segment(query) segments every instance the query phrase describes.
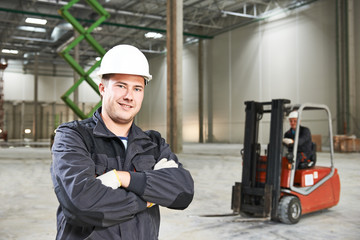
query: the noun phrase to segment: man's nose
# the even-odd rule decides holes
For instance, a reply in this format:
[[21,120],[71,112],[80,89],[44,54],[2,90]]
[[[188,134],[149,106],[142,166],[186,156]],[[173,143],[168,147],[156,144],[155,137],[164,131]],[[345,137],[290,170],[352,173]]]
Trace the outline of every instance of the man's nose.
[[132,102],[133,98],[133,93],[131,89],[128,89],[126,92],[125,97],[124,95],[124,99],[131,100]]

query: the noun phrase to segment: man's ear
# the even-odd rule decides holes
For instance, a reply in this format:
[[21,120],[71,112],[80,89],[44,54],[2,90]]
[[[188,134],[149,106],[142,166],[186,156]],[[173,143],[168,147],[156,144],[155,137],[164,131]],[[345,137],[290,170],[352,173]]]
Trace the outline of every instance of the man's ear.
[[101,81],[99,84],[99,90],[101,97],[103,96],[105,89],[105,87],[103,83]]

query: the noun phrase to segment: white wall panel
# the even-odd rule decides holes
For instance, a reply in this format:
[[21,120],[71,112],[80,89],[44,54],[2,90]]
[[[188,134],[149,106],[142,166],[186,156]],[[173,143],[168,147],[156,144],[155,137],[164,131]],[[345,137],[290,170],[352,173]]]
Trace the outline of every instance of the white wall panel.
[[[294,103],[302,103],[306,102],[323,103],[329,106],[332,111],[336,110],[335,92],[336,82],[335,6],[333,1],[319,1],[294,13],[286,18],[270,22],[262,21],[224,34],[215,38],[212,42],[212,66],[210,70],[214,88],[213,94],[214,130],[215,140],[225,142],[241,142],[243,138],[241,135],[245,117],[243,102],[247,100],[266,101],[277,98],[288,98]],[[264,133],[260,138],[265,140],[269,137]],[[267,128],[268,122],[264,122],[263,129]],[[219,103],[218,98],[223,105]]]
[[227,141],[230,133],[229,131],[230,121],[230,94],[229,90],[231,78],[230,79],[231,74],[230,69],[231,69],[230,58],[230,50],[229,46],[230,38],[231,33],[226,33],[212,40],[212,46],[210,52],[211,67],[210,71],[212,88],[212,93],[209,93],[212,98],[213,117],[213,135],[215,142],[222,141],[220,142]]
[[229,88],[231,99],[231,123],[229,133],[229,142],[242,142],[243,140],[244,125],[245,119],[245,107],[244,102],[254,100],[258,101],[263,99],[262,92],[263,89],[260,69],[261,59],[261,52],[260,35],[257,27],[250,25],[242,28],[242,31],[233,31],[231,34],[231,80]]
[[152,74],[153,78],[150,82],[145,88],[145,95],[141,110],[136,118],[137,124],[144,129],[155,129],[161,133],[164,138],[166,137],[166,59],[165,54],[156,58],[151,59],[150,64],[150,74]]
[[33,101],[34,99],[34,76],[29,74],[25,74],[9,72],[5,70],[3,75],[4,85],[4,98],[5,100],[14,101]]
[[[85,81],[83,81],[79,87],[78,92],[79,90],[79,102],[83,102],[92,103],[96,104],[97,103],[101,100],[100,95],[96,93],[96,91]],[[97,84],[98,86],[98,82],[96,82]]]
[[184,46],[183,51],[183,84],[182,82],[183,90],[182,106],[183,110],[183,137],[186,142],[199,142],[199,125],[198,110],[199,112],[198,103],[198,94],[199,90],[198,83],[198,45]]

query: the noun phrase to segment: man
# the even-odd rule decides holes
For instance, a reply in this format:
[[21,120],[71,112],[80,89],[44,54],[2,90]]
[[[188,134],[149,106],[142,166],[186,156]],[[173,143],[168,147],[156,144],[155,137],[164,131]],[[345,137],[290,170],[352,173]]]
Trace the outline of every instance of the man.
[[[306,168],[311,166],[312,163],[311,158],[313,153],[312,150],[312,141],[311,134],[310,130],[306,127],[300,125],[299,128],[299,133],[297,153],[296,160],[296,166],[295,164],[296,169]],[[283,140],[284,144],[288,146],[289,150],[289,151],[293,151],[293,145],[295,137],[295,133],[297,125],[298,116],[298,112],[296,111],[292,111],[289,115],[288,120],[289,118],[290,128],[284,135],[284,139]]]
[[134,118],[140,110],[144,95],[145,86],[152,77],[149,73],[149,66],[146,57],[135,47],[128,45],[118,45],[111,49],[104,55],[99,72],[102,78],[99,88],[102,99],[102,106],[94,113],[93,117],[82,121],[75,121],[63,124],[57,130],[52,150],[53,162],[51,169],[52,178],[56,195],[60,204],[57,213],[57,239],[124,239],[149,240],[158,238],[160,220],[159,205],[173,209],[185,209],[191,203],[194,192],[194,184],[190,173],[184,168],[163,138],[155,131],[144,132],[134,124]]

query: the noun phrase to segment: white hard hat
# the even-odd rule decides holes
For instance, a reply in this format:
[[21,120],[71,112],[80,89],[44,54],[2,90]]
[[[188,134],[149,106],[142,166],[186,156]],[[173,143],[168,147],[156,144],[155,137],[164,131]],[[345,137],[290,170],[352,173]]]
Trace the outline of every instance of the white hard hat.
[[143,53],[137,48],[133,46],[124,44],[122,45],[118,45],[112,48],[103,56],[102,60],[98,74],[101,78],[103,74],[126,74],[143,76],[147,83],[149,81],[153,78],[152,77],[149,72],[149,65],[148,61]]
[[289,115],[288,117],[289,119],[292,118],[298,118],[298,112],[296,111],[292,111]]

